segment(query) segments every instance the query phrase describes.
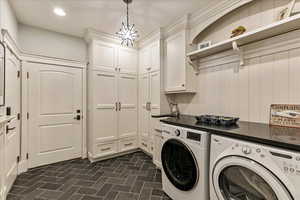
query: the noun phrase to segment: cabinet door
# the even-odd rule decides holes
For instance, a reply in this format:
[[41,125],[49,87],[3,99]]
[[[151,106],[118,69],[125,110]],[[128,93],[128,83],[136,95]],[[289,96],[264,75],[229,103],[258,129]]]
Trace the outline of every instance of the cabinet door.
[[116,47],[113,45],[107,43],[101,42],[95,42],[94,41],[91,55],[92,59],[92,68],[94,69],[108,71],[115,71],[116,65],[115,66],[116,52]]
[[147,108],[147,102],[149,102],[149,75],[147,74],[145,74],[141,76],[140,77],[139,83],[140,81],[139,88],[139,131],[141,136],[148,137],[149,135],[149,121],[150,113],[148,109]]
[[114,140],[118,138],[117,132],[118,128],[117,113],[117,73],[112,73],[101,71],[94,71],[94,78],[93,82],[94,88],[93,93],[94,97],[93,101],[95,105],[94,106],[94,110],[90,112],[94,112],[93,119],[93,127],[94,141],[98,143],[103,142]]
[[161,159],[161,153],[163,142],[161,130],[154,130],[156,131],[155,138],[155,146],[153,158],[154,158],[154,162],[157,167],[162,168]]
[[151,110],[151,114],[160,114],[160,97],[161,93],[160,80],[160,72],[154,72],[150,73],[150,94]]
[[184,32],[181,32],[177,34],[173,36],[172,36],[165,41],[165,65],[166,69],[165,78],[165,88],[166,92],[172,92],[185,90],[186,79],[186,73],[185,52],[185,36]]
[[138,59],[137,55],[137,51],[133,49],[124,48],[120,47],[119,49],[118,58],[118,67],[120,68],[120,72],[123,73],[127,73],[136,74],[137,72],[137,63]]
[[156,41],[158,42],[154,42],[151,46],[151,72],[158,71],[160,70],[160,41]]
[[[150,111],[151,115],[159,115],[160,113],[160,91],[161,93],[160,86],[160,72],[151,72],[149,78],[150,76],[150,97],[151,107]],[[153,143],[154,141],[154,135],[153,131],[157,125],[158,124],[156,124],[158,120],[150,116],[150,120],[149,118],[150,124],[150,131],[151,133],[150,135],[150,139]]]
[[[18,167],[17,158],[20,154],[20,121],[15,118],[14,120],[10,121],[7,125],[8,129],[6,134],[5,132],[5,170],[4,168],[5,174],[5,185],[8,191],[15,180],[17,176]],[[11,107],[11,116],[17,116],[18,113],[20,113],[20,104],[21,100],[20,95],[20,79],[17,75],[20,70],[20,63],[15,56],[8,51],[7,50],[6,65],[6,83],[5,87],[6,87],[5,93],[6,91],[5,99],[6,107]]]
[[118,114],[119,118],[119,123],[118,127],[119,127],[118,133],[120,138],[128,137],[137,135],[137,97],[137,75],[121,74],[119,75],[118,84],[118,93],[120,105]]
[[143,74],[148,72],[151,66],[151,49],[149,48],[145,48],[140,51],[140,74]]

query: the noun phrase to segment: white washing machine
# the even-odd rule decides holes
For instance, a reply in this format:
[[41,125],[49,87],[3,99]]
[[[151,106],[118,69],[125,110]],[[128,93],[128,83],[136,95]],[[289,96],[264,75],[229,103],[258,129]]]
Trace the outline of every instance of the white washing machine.
[[163,165],[162,174],[163,191],[174,200],[209,200],[209,185],[208,181],[209,165],[209,134],[204,132],[179,127],[165,124],[163,126],[163,145],[161,153],[162,167]]
[[238,140],[219,136],[211,135],[210,172],[210,200],[300,200],[300,153],[292,152],[285,150],[268,146]]

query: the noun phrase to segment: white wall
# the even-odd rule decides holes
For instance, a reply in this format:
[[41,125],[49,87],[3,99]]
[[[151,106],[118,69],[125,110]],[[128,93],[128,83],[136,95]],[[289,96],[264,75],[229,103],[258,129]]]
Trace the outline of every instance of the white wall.
[[18,23],[15,14],[10,5],[8,1],[9,0],[1,0],[0,5],[1,9],[0,10],[1,24],[1,28],[3,29],[7,29],[10,34],[15,41],[16,42],[18,42]]
[[19,35],[18,33],[19,41],[19,45],[22,50],[27,53],[35,54],[52,57],[81,61],[86,61],[87,55],[87,46],[83,38],[75,37],[67,35],[46,30],[25,25],[19,23]]
[[[182,94],[176,96],[176,100],[179,104],[182,113],[195,115],[202,114],[211,114],[237,116],[246,121],[269,123],[269,110],[271,104],[284,103],[300,104],[300,86],[299,82],[300,72],[300,38],[299,40],[300,31],[299,30],[244,47],[246,59],[246,65],[238,71],[239,65],[239,61],[233,52],[226,52],[200,60],[200,67],[208,69],[202,69],[197,77],[198,89],[196,95],[190,95]],[[281,7],[289,1],[273,0],[264,0],[262,1],[256,1],[245,7],[235,11],[210,27],[202,36],[202,39],[207,40],[220,41],[228,38],[232,29],[239,25],[244,25],[251,30],[264,24],[271,23]]]

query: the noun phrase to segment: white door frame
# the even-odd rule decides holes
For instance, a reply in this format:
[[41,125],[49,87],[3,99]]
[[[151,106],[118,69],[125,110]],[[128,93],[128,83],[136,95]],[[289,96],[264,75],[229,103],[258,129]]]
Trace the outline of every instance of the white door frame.
[[21,124],[21,153],[20,162],[18,168],[18,173],[20,174],[28,170],[27,153],[29,152],[28,147],[29,142],[28,139],[28,122],[27,118],[28,108],[28,81],[27,76],[28,68],[25,64],[31,62],[36,63],[40,63],[56,65],[66,67],[78,68],[82,69],[82,84],[83,88],[82,95],[83,96],[82,103],[82,116],[83,114],[82,123],[82,145],[83,143],[82,152],[82,158],[87,158],[87,121],[86,123],[87,115],[87,66],[88,64],[84,62],[74,60],[70,60],[59,58],[43,56],[39,55],[29,54],[23,53],[6,29],[1,29],[2,37],[4,43],[21,62]]

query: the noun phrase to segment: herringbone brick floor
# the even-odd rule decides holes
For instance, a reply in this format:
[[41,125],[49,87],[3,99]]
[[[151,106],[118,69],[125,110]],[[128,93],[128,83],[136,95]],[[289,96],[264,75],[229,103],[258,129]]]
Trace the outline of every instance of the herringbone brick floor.
[[142,152],[137,152],[109,160],[91,163],[87,160],[77,159],[58,163],[33,169],[19,176],[15,182],[8,196],[7,200],[169,200],[170,198],[162,192],[161,173],[152,163],[151,158]]

